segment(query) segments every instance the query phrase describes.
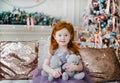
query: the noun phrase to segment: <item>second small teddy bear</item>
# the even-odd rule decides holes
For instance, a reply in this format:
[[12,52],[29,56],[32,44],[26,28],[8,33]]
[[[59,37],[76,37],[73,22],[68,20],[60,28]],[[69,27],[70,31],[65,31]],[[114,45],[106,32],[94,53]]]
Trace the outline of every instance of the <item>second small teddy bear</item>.
[[85,73],[84,72],[80,72],[72,71],[71,72],[66,70],[65,67],[67,64],[72,64],[74,67],[74,65],[78,65],[80,58],[80,56],[76,56],[75,54],[70,54],[72,55],[68,55],[66,56],[67,60],[67,61],[62,67],[63,70],[64,68],[65,72],[63,72],[62,79],[64,80],[68,80],[70,76],[71,77],[72,77],[79,80],[79,79],[83,79],[85,77]]

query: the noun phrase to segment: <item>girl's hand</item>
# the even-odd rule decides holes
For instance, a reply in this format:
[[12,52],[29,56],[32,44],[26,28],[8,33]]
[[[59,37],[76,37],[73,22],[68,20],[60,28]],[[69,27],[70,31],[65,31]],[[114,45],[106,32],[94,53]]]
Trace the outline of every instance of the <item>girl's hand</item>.
[[58,78],[62,75],[61,71],[54,71],[52,74],[54,78]]
[[66,68],[67,71],[75,71],[77,66],[78,65],[68,64],[67,64],[65,68]]

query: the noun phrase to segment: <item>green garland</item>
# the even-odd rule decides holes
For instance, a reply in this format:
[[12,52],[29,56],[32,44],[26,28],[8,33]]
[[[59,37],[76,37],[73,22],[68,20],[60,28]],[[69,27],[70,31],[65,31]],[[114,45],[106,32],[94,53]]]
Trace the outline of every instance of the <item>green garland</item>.
[[13,8],[12,12],[8,11],[2,11],[0,14],[0,24],[5,24],[20,25],[26,25],[27,23],[27,18],[32,18],[33,20],[34,25],[43,25],[48,26],[49,25],[53,25],[57,22],[61,20],[61,17],[54,17],[49,15],[43,14],[45,13],[39,12],[27,13],[27,12],[23,10],[21,12],[20,8]]

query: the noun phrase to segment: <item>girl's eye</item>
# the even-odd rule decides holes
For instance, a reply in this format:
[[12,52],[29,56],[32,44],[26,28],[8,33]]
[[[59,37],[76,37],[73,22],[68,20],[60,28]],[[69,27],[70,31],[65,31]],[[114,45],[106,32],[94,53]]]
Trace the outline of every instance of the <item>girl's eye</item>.
[[67,37],[69,35],[66,34],[65,36]]
[[61,34],[57,35],[60,37],[61,37]]

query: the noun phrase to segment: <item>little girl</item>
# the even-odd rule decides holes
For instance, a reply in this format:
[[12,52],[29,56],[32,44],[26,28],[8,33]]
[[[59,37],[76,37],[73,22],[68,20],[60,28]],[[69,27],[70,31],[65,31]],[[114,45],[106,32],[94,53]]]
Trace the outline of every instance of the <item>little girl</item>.
[[[66,22],[60,21],[62,22],[58,22],[53,29],[51,36],[50,48],[48,56],[46,57],[43,63],[42,69],[41,68],[36,69],[36,70],[33,76],[33,83],[93,83],[92,81],[85,71],[82,63],[82,60],[80,60],[78,65],[74,65],[74,68],[73,65],[66,65],[66,69],[69,71],[76,71],[81,72],[81,71],[85,72],[85,76],[84,79],[78,80],[73,78],[69,78],[67,81],[63,80],[62,79],[62,73],[64,72],[60,71],[56,71],[49,66],[50,60],[52,55],[53,56],[58,56],[61,60],[63,64],[66,63],[66,58],[65,58],[67,54],[74,54],[80,56],[79,48],[76,45],[73,41],[74,41],[74,29],[72,25],[72,24]],[[56,80],[50,81],[49,82],[47,77],[45,77],[41,76],[41,70],[43,69],[45,71],[50,74],[52,74],[55,79]]]

